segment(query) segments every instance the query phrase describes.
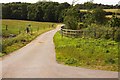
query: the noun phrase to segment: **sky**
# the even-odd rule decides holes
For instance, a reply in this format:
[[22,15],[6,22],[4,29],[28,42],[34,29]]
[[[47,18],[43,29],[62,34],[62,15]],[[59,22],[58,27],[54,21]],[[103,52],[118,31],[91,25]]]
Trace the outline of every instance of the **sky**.
[[[111,5],[115,5],[118,4],[118,3],[120,0],[94,0],[94,3],[99,3]],[[0,0],[0,3],[4,3],[15,2],[24,2],[35,3],[40,0]],[[61,3],[66,2],[67,2],[71,4],[72,2],[72,0],[50,0],[53,1]],[[91,0],[78,0],[77,4],[78,3],[83,3]]]

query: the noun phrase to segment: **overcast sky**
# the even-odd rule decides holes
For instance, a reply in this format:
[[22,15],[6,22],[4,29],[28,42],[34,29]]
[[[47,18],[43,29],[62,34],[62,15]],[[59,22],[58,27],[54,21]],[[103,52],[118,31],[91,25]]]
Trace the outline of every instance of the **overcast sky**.
[[[120,0],[94,0],[94,3],[99,3],[113,5],[118,4],[118,3]],[[0,3],[4,3],[15,2],[25,2],[34,3],[40,0],[0,0]],[[72,0],[50,0],[53,1],[63,3],[63,2],[67,2],[71,4],[72,2]],[[76,3],[83,3],[91,0],[80,0]]]

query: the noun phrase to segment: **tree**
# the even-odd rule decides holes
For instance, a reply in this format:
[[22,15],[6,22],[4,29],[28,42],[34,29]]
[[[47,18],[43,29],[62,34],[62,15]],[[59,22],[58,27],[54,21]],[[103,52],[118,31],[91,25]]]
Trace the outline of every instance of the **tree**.
[[120,28],[118,28],[118,29],[115,33],[114,39],[116,40],[114,41],[120,42]]
[[35,20],[35,15],[36,11],[35,13],[36,10],[34,5],[29,5],[27,9],[28,11],[27,19],[30,20]]
[[35,20],[38,21],[43,21],[44,12],[43,11],[41,6],[37,6],[35,16]]
[[67,9],[70,7],[70,3],[69,5],[66,1],[65,3],[61,3],[61,4],[57,6],[55,14],[56,16],[56,21],[61,22],[63,22],[64,15],[66,11],[66,9]]
[[90,24],[94,22],[93,18],[92,13],[89,13],[88,11],[88,13],[84,15],[83,19],[84,25],[92,25]]
[[64,23],[66,24],[66,28],[69,29],[73,29],[74,30],[78,28],[79,16],[80,12],[79,14],[79,11],[73,8],[71,8],[67,10],[66,15],[64,19]]
[[[120,34],[120,31],[119,33],[120,29],[119,29],[120,27],[120,18],[117,18],[117,16],[113,15],[110,21],[109,22],[111,28],[112,26],[112,32],[113,30],[112,35],[114,41],[115,38],[116,41],[120,40],[120,36],[119,38]],[[118,29],[116,33],[116,30],[118,27],[119,31]]]
[[21,19],[21,11],[19,10],[14,10],[12,13],[12,18],[15,19]]
[[64,18],[64,22],[66,25],[67,30],[68,29],[77,30],[78,25],[78,21],[77,18],[76,18],[72,16],[67,16]]
[[120,27],[120,18],[116,18],[118,17],[114,15],[112,15],[112,17],[109,23],[111,27]]
[[2,7],[2,18],[5,19],[10,19],[11,17],[12,12],[11,7],[11,5],[5,4],[3,4]]
[[85,9],[88,9],[89,10],[94,8],[94,4],[91,0],[90,2],[85,2],[84,5]]
[[21,19],[26,20],[27,18],[28,11],[27,10],[27,6],[30,4],[28,4],[24,3],[26,4],[21,4]]
[[103,11],[103,9],[99,7],[95,9],[94,9],[92,13],[92,15],[94,22],[98,24],[102,24],[105,23],[106,18],[105,17],[105,11]]
[[55,21],[55,6],[53,4],[49,4],[51,5],[48,5],[47,9],[45,10],[44,19],[46,21],[51,22]]

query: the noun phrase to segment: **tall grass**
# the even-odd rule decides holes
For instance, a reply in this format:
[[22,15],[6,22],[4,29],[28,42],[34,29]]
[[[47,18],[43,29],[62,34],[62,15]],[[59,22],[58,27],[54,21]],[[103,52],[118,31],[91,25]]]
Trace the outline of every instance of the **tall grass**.
[[85,38],[74,38],[62,37],[58,31],[54,37],[54,40],[56,52],[56,58],[58,62],[58,63],[62,63],[62,64],[74,66],[83,67],[94,69],[107,70],[114,71],[118,71],[118,43],[114,41],[110,40],[101,39]]

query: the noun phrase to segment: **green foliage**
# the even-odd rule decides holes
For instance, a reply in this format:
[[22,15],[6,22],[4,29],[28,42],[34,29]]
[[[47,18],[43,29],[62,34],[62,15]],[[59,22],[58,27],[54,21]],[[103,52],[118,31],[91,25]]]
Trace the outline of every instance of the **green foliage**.
[[94,9],[92,13],[92,16],[95,23],[101,24],[105,23],[106,18],[105,17],[105,11],[101,8],[97,7],[99,8]]
[[83,19],[84,24],[91,25],[91,23],[102,24],[106,22],[105,13],[105,12],[102,8],[98,7],[99,8],[93,9],[92,13],[88,11],[86,14],[85,13],[83,18],[84,20]]
[[43,11],[41,6],[37,6],[35,13],[35,20],[38,21],[43,21],[44,12]]
[[109,20],[110,27],[120,27],[120,18],[117,18],[117,16],[113,15],[110,21]]
[[64,19],[64,23],[66,24],[66,28],[69,29],[71,29],[76,30],[78,25],[78,20],[72,16],[70,17],[71,16],[66,16]]
[[84,67],[88,68],[104,70],[117,71],[118,71],[118,42],[117,42],[110,40],[101,39],[87,38],[74,38],[62,37],[59,32],[57,32],[54,37],[55,48],[56,52],[56,58],[58,62],[64,64],[74,66]]
[[63,22],[63,20],[60,20],[64,17],[60,16],[63,14],[60,12],[64,12],[64,10],[68,8],[70,5],[71,4],[65,3],[67,2],[59,4],[58,2],[38,2],[33,4],[27,3],[7,3],[2,5],[2,13],[3,11],[2,18],[5,19],[16,19],[20,20],[18,19],[27,20],[39,21],[54,22]]
[[84,4],[77,4],[74,6],[75,8],[84,9],[94,9],[98,7],[101,7],[105,9],[120,9],[120,5],[108,5],[102,4],[94,3],[91,1],[87,1],[89,2],[85,2]]
[[114,37],[115,41],[120,42],[120,28],[118,28],[118,29],[115,33],[115,39]]
[[66,28],[69,29],[77,30],[76,29],[78,28],[79,14],[80,12],[77,10],[73,8],[69,8],[71,9],[68,9],[65,15],[66,15],[64,18],[64,23],[66,24]]
[[53,4],[49,4],[51,5],[48,5],[47,9],[45,11],[44,17],[43,17],[45,21],[51,21],[49,22],[55,21],[55,6]]
[[[119,41],[119,33],[120,35],[119,31],[120,32],[119,28],[114,27],[116,28],[109,27],[106,25],[90,24],[92,25],[88,26],[87,27],[87,28],[80,29],[83,30],[83,34],[81,34],[81,38],[83,35],[83,37],[88,38],[103,39],[107,39],[106,40],[112,39],[111,40]],[[85,34],[85,35],[84,36],[84,34]]]
[[27,19],[31,20],[35,20],[36,16],[35,17],[36,13],[36,10],[34,5],[29,5],[27,8],[28,12],[27,17]]
[[85,2],[84,5],[85,8],[89,10],[94,8],[93,5],[94,7],[94,3],[92,2]]
[[91,25],[91,23],[95,22],[93,21],[93,17],[91,13],[88,13],[84,15],[84,21],[83,19],[84,25]]
[[5,3],[7,4],[3,4],[2,7],[2,18],[5,19],[27,19],[27,5],[28,7],[29,3]]

